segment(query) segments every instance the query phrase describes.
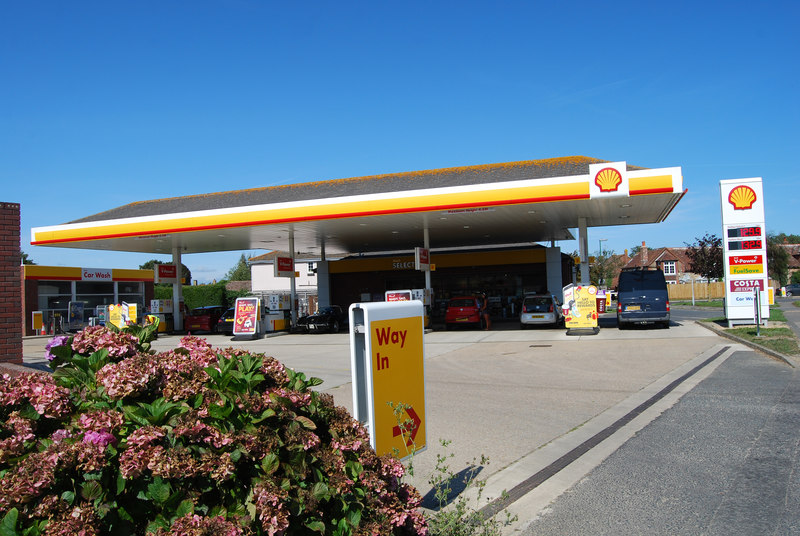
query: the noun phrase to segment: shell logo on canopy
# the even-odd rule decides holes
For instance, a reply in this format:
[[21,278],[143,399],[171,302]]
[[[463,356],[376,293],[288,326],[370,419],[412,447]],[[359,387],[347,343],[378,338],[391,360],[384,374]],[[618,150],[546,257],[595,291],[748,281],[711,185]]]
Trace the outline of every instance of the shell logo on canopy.
[[595,176],[595,184],[599,187],[601,192],[610,192],[617,191],[622,181],[622,177],[619,171],[611,167],[607,167],[599,171]]
[[742,185],[732,189],[728,197],[728,201],[734,208],[734,210],[746,210],[751,209],[757,198],[755,191],[747,185]]

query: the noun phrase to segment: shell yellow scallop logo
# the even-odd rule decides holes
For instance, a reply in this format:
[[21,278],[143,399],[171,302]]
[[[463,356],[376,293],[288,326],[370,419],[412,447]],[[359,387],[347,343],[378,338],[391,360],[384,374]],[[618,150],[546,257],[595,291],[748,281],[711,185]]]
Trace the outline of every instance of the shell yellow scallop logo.
[[733,206],[735,210],[742,210],[751,209],[757,198],[755,191],[751,188],[742,184],[733,189],[728,196],[728,200]]
[[601,192],[608,192],[617,191],[622,179],[620,172],[613,168],[604,168],[597,173],[595,177],[595,184],[599,187]]

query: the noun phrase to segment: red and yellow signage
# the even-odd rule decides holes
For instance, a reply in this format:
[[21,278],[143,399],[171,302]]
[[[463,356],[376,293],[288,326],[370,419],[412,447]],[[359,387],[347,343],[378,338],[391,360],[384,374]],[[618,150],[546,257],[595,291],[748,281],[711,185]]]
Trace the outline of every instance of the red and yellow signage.
[[398,453],[403,457],[425,447],[425,410],[423,358],[423,331],[420,316],[374,321],[369,324],[372,354],[371,365],[375,405],[374,410],[374,437],[377,454]]

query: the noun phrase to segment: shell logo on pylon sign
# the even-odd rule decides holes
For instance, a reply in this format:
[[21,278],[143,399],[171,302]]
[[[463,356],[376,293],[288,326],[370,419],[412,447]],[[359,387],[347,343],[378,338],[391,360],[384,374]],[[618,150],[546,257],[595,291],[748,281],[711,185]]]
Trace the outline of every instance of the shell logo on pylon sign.
[[757,198],[755,191],[748,186],[742,185],[732,189],[728,197],[728,201],[734,206],[734,210],[744,210],[751,209]]
[[617,191],[619,186],[622,181],[622,177],[619,171],[613,168],[608,167],[601,170],[595,175],[595,184],[599,187],[601,192],[610,192]]

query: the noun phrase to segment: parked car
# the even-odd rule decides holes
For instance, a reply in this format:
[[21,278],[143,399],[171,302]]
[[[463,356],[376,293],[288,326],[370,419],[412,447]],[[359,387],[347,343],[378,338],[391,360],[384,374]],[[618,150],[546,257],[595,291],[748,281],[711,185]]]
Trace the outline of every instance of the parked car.
[[226,308],[219,306],[205,306],[193,309],[185,319],[184,326],[187,331],[198,331],[211,332],[215,330],[218,320],[225,313]]
[[216,325],[216,332],[228,335],[232,335],[233,331],[235,314],[235,308],[228,308],[219,319]]
[[448,303],[445,315],[445,329],[451,329],[456,326],[472,326],[476,328],[480,328],[482,324],[481,307],[480,300],[473,296],[458,296],[450,299]]
[[800,284],[790,284],[785,286],[786,297],[787,296],[800,296]]
[[625,269],[619,275],[617,318],[619,328],[622,329],[636,323],[652,323],[668,328],[670,321],[670,307],[667,286],[663,272],[659,269],[637,269]]
[[546,325],[557,326],[564,321],[559,300],[553,294],[526,294],[523,299],[520,317],[520,326],[522,330],[534,325]]
[[325,332],[334,333],[339,332],[340,328],[348,323],[346,315],[341,307],[337,305],[333,305],[320,308],[317,312],[307,317],[306,322],[307,329],[309,333]]

